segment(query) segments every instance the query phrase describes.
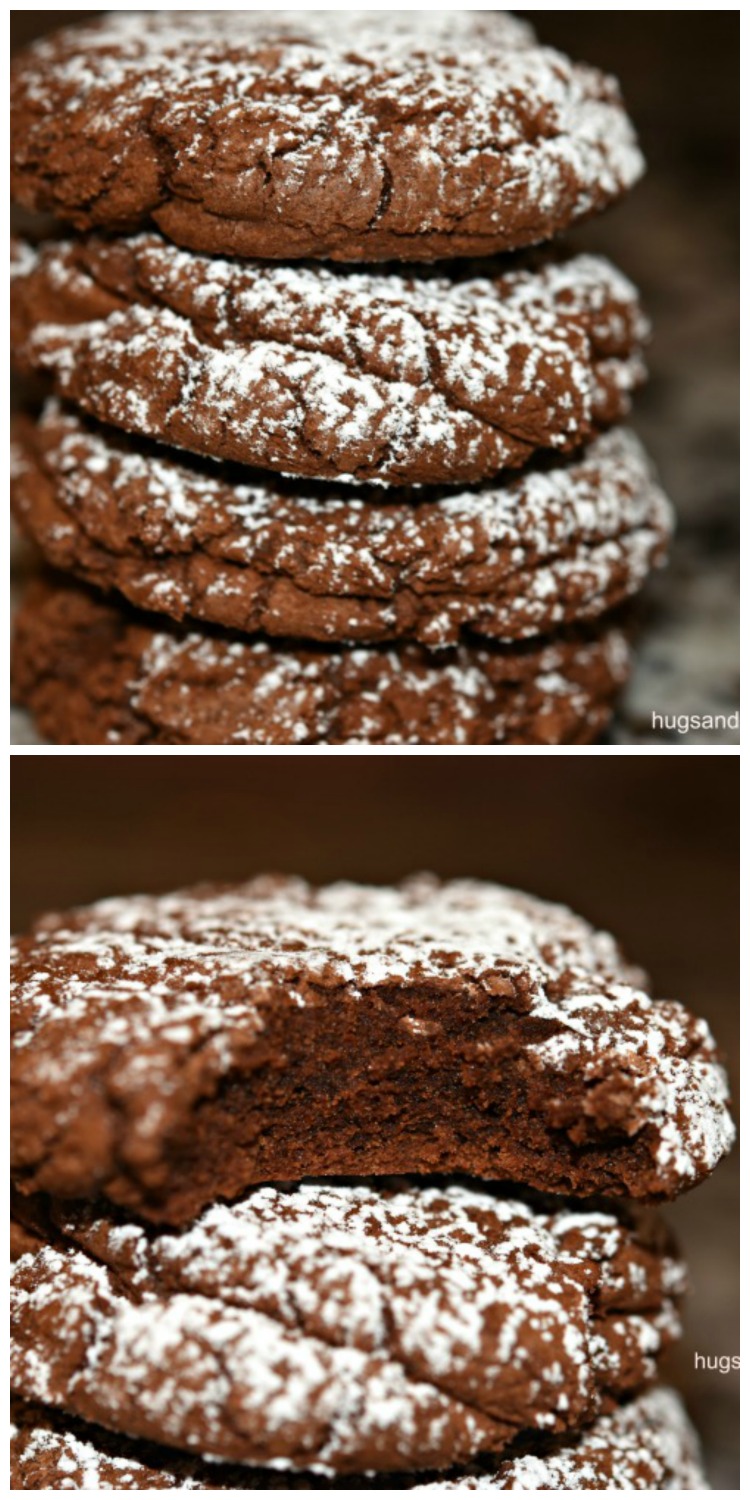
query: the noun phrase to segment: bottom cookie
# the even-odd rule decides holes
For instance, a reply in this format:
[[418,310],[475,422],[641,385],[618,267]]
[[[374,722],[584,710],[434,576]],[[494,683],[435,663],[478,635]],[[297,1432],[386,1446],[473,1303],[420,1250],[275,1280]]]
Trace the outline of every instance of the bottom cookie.
[[337,1482],[318,1476],[206,1463],[150,1444],[119,1437],[31,1404],[18,1403],[14,1409],[11,1442],[11,1489],[219,1489],[411,1488],[426,1494],[458,1489],[539,1490],[692,1490],[709,1488],[701,1470],[697,1439],[678,1396],[670,1390],[656,1388],[608,1414],[579,1436],[553,1442],[538,1439],[518,1445],[513,1455],[490,1468],[480,1465],[431,1481],[428,1476],[346,1476]]
[[154,617],[137,614],[65,581],[44,579],[31,585],[16,618],[12,665],[15,701],[31,710],[40,731],[54,744],[390,744],[533,745],[591,743],[606,726],[616,696],[628,675],[629,653],[623,632],[612,624],[510,647],[464,645],[434,654],[415,643],[377,649],[288,646],[206,630],[187,630]]

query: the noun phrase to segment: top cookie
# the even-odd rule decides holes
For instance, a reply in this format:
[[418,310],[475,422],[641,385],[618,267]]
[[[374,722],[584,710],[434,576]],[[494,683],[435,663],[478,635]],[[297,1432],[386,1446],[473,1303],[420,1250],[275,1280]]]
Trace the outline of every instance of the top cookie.
[[286,259],[308,257],[366,261],[392,259],[427,260],[512,249],[543,241],[618,198],[641,174],[643,162],[614,80],[536,44],[531,30],[503,12],[407,12],[384,19],[381,12],[158,12],[110,14],[97,23],[60,32],[33,45],[15,60],[12,83],[12,190],[24,206],[51,211],[78,227],[133,228],[153,220],[178,244],[215,253]]
[[172,895],[115,900],[45,919],[18,942],[14,974],[13,1169],[20,1189],[74,1196],[101,1192],[151,1218],[181,1223],[216,1196],[233,1196],[252,1183],[324,1175],[456,1170],[552,1190],[654,1198],[673,1196],[706,1176],[732,1143],[724,1080],[708,1028],[677,1004],[650,999],[610,938],[563,909],[494,885],[465,881],[440,884],[425,876],[394,889],[338,884],[315,891],[298,879],[258,879],[244,886],[202,887]]

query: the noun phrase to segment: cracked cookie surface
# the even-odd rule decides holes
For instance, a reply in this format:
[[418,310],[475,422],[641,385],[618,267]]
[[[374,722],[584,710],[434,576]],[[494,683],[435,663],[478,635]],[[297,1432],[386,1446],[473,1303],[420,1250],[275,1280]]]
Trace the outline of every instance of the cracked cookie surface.
[[317,479],[394,484],[474,482],[526,463],[538,451],[568,452],[628,413],[631,392],[644,378],[642,346],[648,330],[633,285],[605,260],[582,254],[520,267],[458,268],[450,275],[413,269],[404,273],[279,266],[216,260],[182,251],[154,234],[110,242],[93,236],[81,241],[14,246],[11,341],[19,365],[51,374],[58,392],[104,422],[197,453]]
[[576,1430],[654,1377],[656,1358],[680,1333],[676,1302],[685,1287],[685,1274],[655,1222],[633,1223],[610,1212],[547,1208],[465,1185],[302,1184],[293,1189],[261,1188],[233,1205],[216,1204],[182,1231],[152,1231],[124,1218],[99,1217],[97,1208],[52,1207],[52,1243],[17,1262],[12,1277],[12,1379],[17,1392],[111,1428],[222,1460],[335,1473],[448,1468],[484,1452],[501,1453],[521,1430],[553,1434]]
[[202,887],[162,897],[127,897],[41,919],[15,946],[11,1011],[14,1029],[12,1068],[13,1174],[19,1190],[77,1197],[98,1193],[162,1222],[185,1222],[218,1195],[232,1198],[254,1183],[321,1176],[449,1171],[520,1182],[544,1190],[648,1199],[674,1196],[707,1176],[733,1142],[724,1077],[709,1028],[679,1004],[651,998],[612,940],[566,910],[488,883],[419,878],[395,888],[339,884],[318,889],[281,876],[229,887]]
[[603,1415],[580,1435],[551,1440],[528,1438],[514,1445],[513,1457],[473,1465],[439,1479],[393,1473],[383,1477],[347,1475],[339,1481],[321,1475],[207,1463],[149,1443],[130,1440],[31,1403],[14,1402],[11,1442],[11,1486],[15,1489],[139,1489],[313,1489],[320,1488],[415,1489],[431,1495],[448,1490],[525,1489],[580,1491],[584,1489],[685,1490],[709,1488],[701,1469],[698,1442],[678,1395],[667,1388],[654,1388]]
[[53,742],[72,744],[533,744],[590,743],[603,731],[629,672],[630,652],[623,631],[611,622],[507,646],[467,641],[438,652],[411,641],[386,647],[335,647],[240,636],[143,615],[61,579],[32,584],[16,614],[11,657],[15,700],[30,709],[42,733]]
[[614,80],[535,43],[530,29],[504,13],[403,13],[384,24],[380,12],[113,12],[93,25],[69,29],[35,43],[14,61],[12,80],[12,191],[22,205],[53,212],[78,228],[132,229],[153,219],[176,242],[212,253],[278,258],[427,259],[509,250],[543,241],[618,198],[641,174],[643,163]]
[[413,636],[432,647],[455,645],[465,628],[502,641],[545,635],[564,625],[596,618],[638,591],[651,569],[663,559],[671,527],[671,511],[637,438],[621,428],[602,435],[576,458],[538,464],[517,477],[467,492],[359,493],[222,470],[113,433],[51,403],[37,424],[20,419],[15,427],[11,495],[15,515],[51,565],[107,590],[116,587],[135,606],[181,619],[186,615],[235,630],[320,641],[376,642]]

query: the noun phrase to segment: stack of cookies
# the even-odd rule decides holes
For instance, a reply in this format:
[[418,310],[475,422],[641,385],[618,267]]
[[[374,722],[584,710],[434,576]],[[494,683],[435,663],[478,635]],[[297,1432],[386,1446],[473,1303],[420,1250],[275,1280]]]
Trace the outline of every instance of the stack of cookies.
[[319,890],[285,877],[110,902],[44,918],[16,944],[11,1143],[18,1215],[13,1290],[14,1488],[148,1488],[705,1489],[695,1437],[677,1395],[653,1384],[659,1359],[678,1336],[685,1270],[663,1225],[631,1201],[670,1198],[705,1178],[732,1143],[724,1078],[708,1028],[675,1003],[654,1000],[612,940],[568,911],[493,885],[416,878],[393,890],[340,884]]
[[634,287],[600,257],[537,246],[623,195],[643,165],[614,81],[537,44],[528,26],[501,12],[121,12],[38,43],[16,59],[12,96],[14,196],[69,223],[76,237],[14,246],[13,354],[21,369],[46,375],[54,394],[39,420],[19,423],[14,466],[14,512],[57,572],[33,587],[18,617],[14,654],[15,692],[48,738],[61,743],[184,744],[547,744],[591,741],[603,730],[629,662],[619,611],[665,554],[671,513],[637,438],[621,426],[644,371],[645,320]]

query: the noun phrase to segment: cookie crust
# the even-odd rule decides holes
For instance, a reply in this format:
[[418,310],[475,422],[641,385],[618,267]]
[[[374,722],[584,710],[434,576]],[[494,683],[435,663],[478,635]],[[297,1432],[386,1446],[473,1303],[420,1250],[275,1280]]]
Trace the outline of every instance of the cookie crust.
[[181,620],[185,615],[239,631],[354,644],[413,637],[434,648],[455,645],[466,628],[500,641],[545,635],[564,625],[597,618],[636,592],[665,555],[672,513],[636,436],[620,428],[601,435],[578,458],[534,466],[519,477],[475,491],[353,495],[347,490],[300,485],[214,468],[110,432],[50,402],[37,425],[27,418],[16,422],[11,498],[16,517],[51,565],[106,590],[117,587],[133,605]]
[[519,248],[551,237],[618,198],[638,178],[644,166],[614,80],[535,43],[531,31],[504,13],[404,13],[383,27],[380,12],[176,12],[112,13],[101,22],[64,31],[34,44],[14,61],[12,79],[12,190],[19,202],[87,228],[130,229],[154,219],[166,235],[191,248],[246,257],[427,260]]
[[32,584],[16,614],[12,655],[13,689],[16,701],[31,711],[42,733],[55,744],[548,744],[592,742],[604,730],[629,671],[629,649],[622,630],[611,623],[506,647],[468,642],[438,653],[410,641],[385,648],[314,646],[179,627],[154,616],[139,615],[65,581]]
[[655,1388],[600,1417],[579,1436],[548,1441],[528,1439],[514,1447],[514,1456],[495,1463],[471,1466],[447,1478],[427,1480],[422,1476],[348,1476],[338,1481],[317,1475],[209,1464],[146,1443],[129,1440],[30,1403],[15,1402],[11,1443],[11,1487],[18,1489],[90,1488],[153,1489],[229,1489],[412,1488],[431,1495],[449,1490],[528,1489],[579,1491],[583,1489],[688,1490],[710,1488],[701,1470],[698,1442],[678,1395],[669,1389]]
[[86,1420],[216,1459],[335,1474],[445,1469],[483,1452],[502,1453],[521,1430],[554,1435],[577,1430],[654,1377],[656,1357],[680,1334],[676,1305],[686,1277],[656,1224],[633,1225],[611,1213],[542,1208],[465,1185],[317,1184],[259,1189],[234,1205],[215,1205],[184,1230],[151,1234],[135,1222],[98,1216],[94,1208],[52,1210],[55,1241],[17,1263],[12,1276],[12,1381],[21,1396],[44,1400]]
[[15,358],[21,367],[49,372],[58,392],[104,422],[200,454],[316,479],[394,484],[471,483],[522,465],[538,451],[571,452],[598,430],[628,414],[631,392],[644,378],[642,347],[648,330],[633,286],[607,260],[580,255],[521,268],[442,273],[351,271],[214,260],[181,251],[154,234],[127,239],[14,245],[11,335]]
[[254,1183],[324,1176],[456,1171],[477,1177],[511,1179],[542,1190],[649,1199],[670,1198],[704,1178],[729,1149],[734,1135],[726,1104],[726,1082],[708,1026],[676,1003],[652,999],[611,940],[566,910],[490,884],[419,879],[394,889],[336,885],[318,890],[279,876],[232,887],[204,887],[163,897],[129,897],[45,918],[17,942],[13,976],[12,1169],[20,1191],[106,1197],[159,1222],[185,1223],[216,1196],[234,1197]]

